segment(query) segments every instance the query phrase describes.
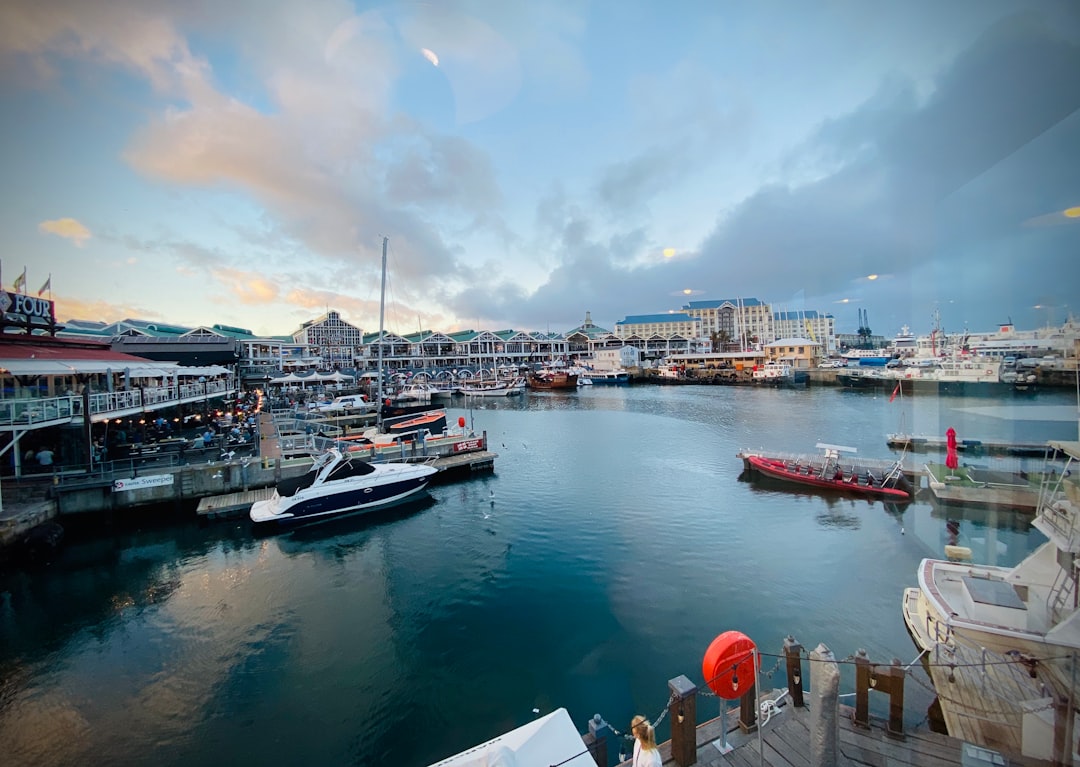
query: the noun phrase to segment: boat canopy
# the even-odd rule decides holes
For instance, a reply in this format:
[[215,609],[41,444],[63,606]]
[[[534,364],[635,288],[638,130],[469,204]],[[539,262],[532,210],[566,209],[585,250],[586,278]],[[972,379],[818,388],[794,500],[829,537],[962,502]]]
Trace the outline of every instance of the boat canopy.
[[826,443],[820,442],[815,445],[816,448],[826,450],[849,453],[857,453],[857,448]]

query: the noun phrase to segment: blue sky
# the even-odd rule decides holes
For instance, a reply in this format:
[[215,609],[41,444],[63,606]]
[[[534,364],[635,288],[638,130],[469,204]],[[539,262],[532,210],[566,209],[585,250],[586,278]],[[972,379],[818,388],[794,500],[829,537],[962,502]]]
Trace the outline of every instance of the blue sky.
[[605,328],[627,315],[669,311],[692,299],[758,297],[780,309],[832,311],[842,332],[856,329],[856,309],[867,309],[874,331],[891,336],[905,323],[924,333],[937,309],[947,329],[988,329],[1010,317],[1023,328],[1063,320],[1080,309],[1080,217],[1065,214],[1080,205],[1080,6],[1066,0],[743,2],[305,2],[170,3],[163,0],[9,0],[0,9],[1,186],[0,259],[5,288],[27,267],[30,293],[50,276],[60,319],[155,318],[188,325],[222,323],[280,335],[331,307],[366,330],[378,327],[380,242],[390,239],[388,328],[567,330],[591,315]]

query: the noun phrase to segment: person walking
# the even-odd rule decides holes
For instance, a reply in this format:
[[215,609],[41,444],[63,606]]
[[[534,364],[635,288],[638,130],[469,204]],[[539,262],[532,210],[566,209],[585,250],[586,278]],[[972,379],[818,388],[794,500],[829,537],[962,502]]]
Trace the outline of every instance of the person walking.
[[655,740],[655,730],[644,716],[638,715],[632,719],[631,730],[635,739],[633,758],[631,763],[632,767],[662,767],[662,759]]
[[54,456],[53,451],[46,446],[43,446],[36,455],[36,459],[40,467],[45,468],[52,468],[54,461]]

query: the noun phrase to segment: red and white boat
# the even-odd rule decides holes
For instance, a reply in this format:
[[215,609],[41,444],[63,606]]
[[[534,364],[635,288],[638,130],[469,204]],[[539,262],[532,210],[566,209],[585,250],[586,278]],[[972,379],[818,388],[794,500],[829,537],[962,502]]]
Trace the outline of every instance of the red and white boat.
[[811,457],[788,455],[768,455],[745,451],[739,454],[747,471],[778,480],[818,488],[879,498],[895,502],[906,502],[912,499],[915,489],[902,470],[902,462],[858,461],[853,458],[856,448],[819,443],[815,446],[825,452]]

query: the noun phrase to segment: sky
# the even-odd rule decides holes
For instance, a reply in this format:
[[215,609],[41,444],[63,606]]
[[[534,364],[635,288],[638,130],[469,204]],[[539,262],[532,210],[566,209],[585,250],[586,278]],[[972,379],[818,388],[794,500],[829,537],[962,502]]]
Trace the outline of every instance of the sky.
[[487,329],[566,331],[590,318],[606,329],[628,316],[674,311],[691,301],[754,297],[785,310],[833,313],[838,332],[855,332],[861,308],[875,333],[929,332],[936,313],[946,331],[987,330],[1011,319],[1020,329],[1061,323],[1080,306],[1080,5],[1072,0],[918,0],[882,4],[862,0],[486,1],[392,2],[307,1],[7,0],[0,7],[0,190],[0,282],[9,290],[25,267],[30,294],[49,283],[59,319],[114,320],[130,317],[194,326],[221,323],[279,336],[332,308],[367,332],[379,329],[382,243],[388,244],[385,326],[392,331]]

